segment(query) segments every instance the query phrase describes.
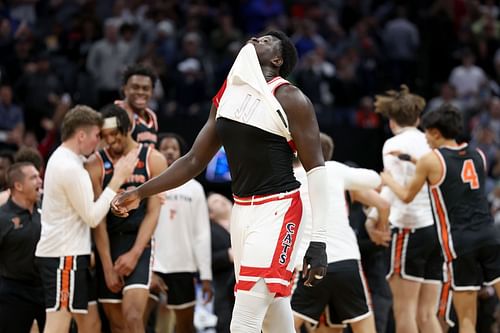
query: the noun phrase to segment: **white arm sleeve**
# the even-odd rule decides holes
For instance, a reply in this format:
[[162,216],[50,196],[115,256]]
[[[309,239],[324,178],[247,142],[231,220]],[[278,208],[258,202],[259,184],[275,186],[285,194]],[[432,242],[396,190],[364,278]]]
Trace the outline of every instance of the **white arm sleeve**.
[[355,168],[347,167],[344,171],[344,186],[346,190],[361,190],[374,189],[381,185],[381,179],[378,173],[372,170],[360,168]]
[[116,193],[108,187],[102,192],[98,199],[94,203],[94,194],[90,177],[86,170],[82,169],[75,174],[64,174],[60,176],[64,178],[63,186],[69,201],[75,210],[84,222],[92,228],[96,227],[106,215],[110,208],[110,204]]
[[311,241],[326,243],[326,221],[334,215],[329,213],[330,208],[329,201],[330,197],[328,191],[328,185],[327,170],[326,166],[320,166],[308,171],[307,174],[309,195],[312,215],[312,234]]
[[195,216],[192,222],[194,223],[193,229],[194,233],[193,237],[194,251],[195,258],[200,275],[200,280],[212,280],[211,257],[211,238],[210,223],[208,215],[208,209],[205,196],[201,185],[198,192],[196,195],[194,205],[193,207]]

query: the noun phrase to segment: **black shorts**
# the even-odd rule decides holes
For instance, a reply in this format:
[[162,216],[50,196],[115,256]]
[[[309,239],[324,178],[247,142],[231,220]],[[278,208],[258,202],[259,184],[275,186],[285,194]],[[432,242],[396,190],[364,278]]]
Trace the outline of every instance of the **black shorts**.
[[487,245],[468,253],[459,255],[457,258],[452,260],[451,265],[451,274],[453,290],[460,291],[475,290],[479,290],[483,284],[486,285],[493,285],[500,281],[500,245]]
[[304,280],[301,274],[296,288],[291,299],[291,306],[295,315],[311,323],[317,325],[323,312],[326,311],[326,323],[331,327],[335,327],[344,326],[349,323],[359,321],[367,317],[372,313],[370,297],[360,262],[356,260],[346,260],[328,264],[328,273],[320,283],[314,287],[308,287],[304,286]]
[[195,306],[196,302],[195,281],[195,274],[190,272],[174,273],[162,273],[156,272],[162,278],[166,285],[168,289],[167,294],[167,306],[172,309],[183,309]]
[[398,228],[394,228],[392,234],[390,265],[390,269],[387,278],[395,274],[399,275],[403,279],[419,282],[441,283],[443,276],[442,268],[443,264],[442,252],[436,230],[434,225],[418,229]]
[[54,312],[66,308],[69,312],[86,314],[89,300],[89,292],[90,276],[89,267],[90,255],[80,255],[82,256],[50,257],[38,257],[35,259],[39,270],[43,285],[45,296],[45,307],[47,312]]
[[[98,255],[96,257],[97,292],[97,294],[99,303],[121,303],[123,292],[129,289],[144,289],[148,290],[151,282],[152,268],[152,248],[150,243],[144,250],[138,260],[135,268],[130,275],[124,277],[124,286],[121,292],[115,293],[108,289],[105,279],[102,264]],[[115,235],[110,235],[110,246],[111,258],[113,263],[117,260],[119,256],[130,250],[134,245],[136,238],[136,234],[117,234]]]

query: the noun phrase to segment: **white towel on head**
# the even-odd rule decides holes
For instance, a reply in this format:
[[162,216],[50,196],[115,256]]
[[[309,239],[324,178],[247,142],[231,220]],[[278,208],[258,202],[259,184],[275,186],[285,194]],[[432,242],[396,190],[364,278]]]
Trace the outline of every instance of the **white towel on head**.
[[217,118],[220,117],[226,118],[253,126],[274,134],[284,137],[287,141],[291,140],[287,117],[280,104],[274,95],[272,88],[265,79],[254,46],[249,43],[241,49],[228,75],[226,82],[226,87],[220,100],[217,112]]

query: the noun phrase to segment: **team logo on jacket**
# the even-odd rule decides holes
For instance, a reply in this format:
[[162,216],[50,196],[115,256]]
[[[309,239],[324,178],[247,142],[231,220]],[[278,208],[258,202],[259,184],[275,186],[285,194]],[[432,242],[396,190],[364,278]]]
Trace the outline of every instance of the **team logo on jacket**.
[[288,222],[285,226],[286,232],[284,236],[281,240],[282,249],[280,255],[279,259],[279,263],[283,265],[284,264],[286,263],[293,244],[293,235],[295,234],[295,230],[296,226],[294,222]]
[[22,226],[20,218],[16,216],[11,219],[12,224],[13,222],[14,228],[14,229],[18,229],[23,227],[23,224]]

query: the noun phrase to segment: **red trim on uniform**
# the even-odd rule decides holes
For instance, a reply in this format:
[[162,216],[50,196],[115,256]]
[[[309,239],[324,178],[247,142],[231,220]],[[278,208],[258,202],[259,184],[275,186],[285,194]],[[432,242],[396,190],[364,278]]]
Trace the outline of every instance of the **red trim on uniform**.
[[[253,205],[259,205],[274,201],[288,199],[288,198],[292,198],[297,195],[300,196],[300,194],[298,190],[297,191],[281,196],[280,194],[268,195],[256,195],[248,197],[241,197],[234,195],[233,194],[234,203],[240,205],[244,206]],[[264,199],[265,200],[260,200],[260,199]]]
[[216,95],[212,98],[212,102],[218,109],[220,101],[225,91],[227,84],[227,78],[223,83],[221,87],[218,91]]
[[448,301],[450,296],[451,286],[451,280],[447,280],[449,281],[444,282],[441,289],[440,297],[438,307],[438,317],[447,319],[446,318],[448,311]]
[[[300,199],[300,193],[298,191],[281,198],[277,197],[269,201],[285,199],[287,197],[292,197],[292,201],[284,217],[280,233],[273,257],[270,267],[255,267],[241,266],[238,276],[247,276],[272,279],[281,279],[287,281],[287,285],[279,283],[265,281],[268,288],[271,293],[275,293],[275,297],[285,297],[290,295],[292,290],[291,285],[293,285],[293,271],[286,270],[289,265],[294,248],[302,217],[302,203]],[[249,290],[254,286],[257,281],[243,281],[239,278],[234,290]]]
[[62,309],[66,308],[69,309],[70,284],[70,273],[73,267],[73,256],[65,256],[64,261],[63,270],[61,271],[60,304],[60,308]]
[[[148,179],[152,179],[151,174],[149,166],[149,159],[153,148],[152,145],[150,145],[147,147],[147,151],[145,161],[145,167],[148,178]],[[141,148],[142,150],[142,147]]]
[[402,229],[402,232],[398,233],[396,242],[396,246],[394,260],[394,273],[400,275],[401,273],[401,267],[403,264],[403,253],[404,240],[407,234],[409,233],[410,229]]
[[293,153],[297,152],[297,150],[295,142],[292,140],[294,139],[288,141],[288,145],[289,145],[293,152]]
[[448,231],[448,225],[446,220],[446,216],[444,211],[443,204],[440,199],[439,195],[436,188],[432,188],[431,191],[432,197],[437,214],[438,221],[440,225],[441,232],[442,244],[446,257],[446,261],[449,262],[453,259],[450,243],[450,235]]
[[281,76],[277,76],[275,77],[266,83],[269,84],[270,84],[280,79],[282,79],[282,78]]
[[276,92],[278,88],[279,88],[284,85],[288,85],[291,84],[287,81],[283,81],[285,82],[282,82],[276,85],[272,90],[272,94],[275,95]]

